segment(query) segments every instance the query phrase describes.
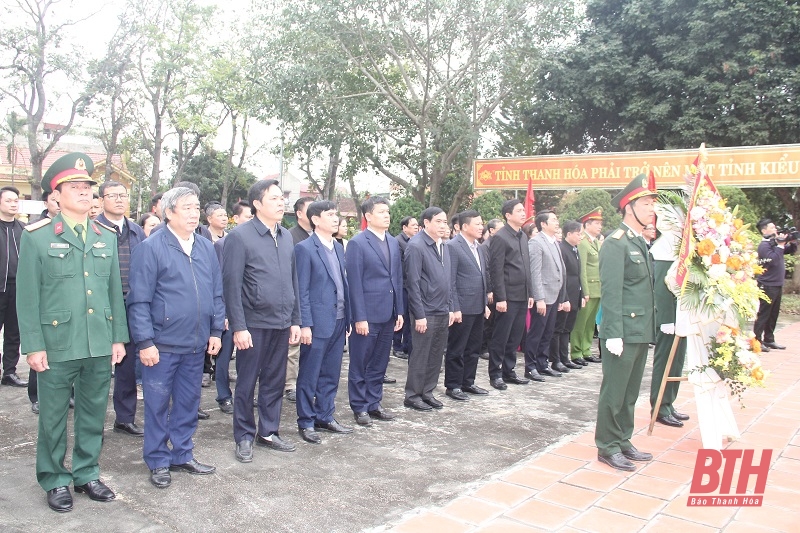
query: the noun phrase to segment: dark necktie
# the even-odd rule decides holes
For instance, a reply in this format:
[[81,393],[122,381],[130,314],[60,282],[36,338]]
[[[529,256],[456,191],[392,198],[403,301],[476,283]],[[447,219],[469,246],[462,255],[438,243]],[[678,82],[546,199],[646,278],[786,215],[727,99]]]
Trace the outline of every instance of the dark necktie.
[[83,234],[84,228],[85,227],[81,224],[77,224],[74,226],[74,230],[79,238],[83,243],[84,239]]

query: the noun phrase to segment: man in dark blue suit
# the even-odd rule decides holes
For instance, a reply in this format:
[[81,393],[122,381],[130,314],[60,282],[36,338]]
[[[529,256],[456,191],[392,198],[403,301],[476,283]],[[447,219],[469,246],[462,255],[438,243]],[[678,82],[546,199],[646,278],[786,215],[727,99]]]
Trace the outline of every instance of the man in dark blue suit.
[[489,316],[488,301],[488,259],[486,255],[486,249],[478,246],[478,240],[483,233],[483,223],[478,211],[468,210],[458,214],[459,235],[448,241],[446,245],[450,252],[451,268],[451,276],[455,283],[454,306],[454,321],[449,329],[445,362],[445,379],[446,395],[455,400],[464,401],[468,399],[467,393],[479,395],[484,395],[488,392],[474,384],[479,356],[478,352],[482,344],[485,318]]
[[317,430],[341,434],[352,433],[354,428],[341,425],[334,419],[335,407],[334,402],[338,388],[346,332],[349,330],[350,314],[348,288],[345,271],[343,246],[332,238],[338,230],[338,218],[335,204],[329,200],[310,203],[306,213],[314,233],[295,247],[296,268],[298,280],[301,322],[300,351],[296,393],[299,433],[306,442],[317,444],[322,442]]
[[388,233],[390,218],[388,201],[380,197],[370,197],[362,205],[362,210],[367,222],[367,229],[349,240],[346,261],[354,333],[350,339],[350,362],[348,382],[350,404],[358,425],[371,426],[373,417],[379,420],[391,420],[395,416],[382,409],[383,380],[388,364],[393,332],[402,328],[404,311],[402,295],[402,283],[403,275],[400,248],[395,238]]

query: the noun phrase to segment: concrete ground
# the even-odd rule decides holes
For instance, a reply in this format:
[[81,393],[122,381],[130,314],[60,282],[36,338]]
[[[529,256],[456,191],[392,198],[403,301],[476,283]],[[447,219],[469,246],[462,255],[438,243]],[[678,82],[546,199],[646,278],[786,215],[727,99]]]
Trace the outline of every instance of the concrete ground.
[[[210,420],[200,422],[195,439],[195,458],[218,467],[216,475],[202,476],[174,473],[172,486],[162,491],[151,486],[141,455],[141,440],[110,431],[115,417],[110,403],[106,421],[106,437],[101,462],[101,477],[117,494],[117,500],[103,504],[76,494],[74,511],[62,515],[50,511],[34,473],[37,416],[32,414],[25,390],[0,386],[0,531],[61,531],[102,532],[227,530],[232,531],[291,531],[295,532],[385,530],[423,509],[440,507],[483,486],[488,481],[526,461],[585,434],[593,428],[602,367],[596,363],[558,379],[496,391],[488,385],[486,361],[480,360],[477,383],[491,393],[460,404],[446,397],[440,384],[436,393],[446,405],[441,411],[419,413],[402,407],[406,362],[392,357],[388,373],[399,382],[385,387],[384,407],[398,414],[397,420],[387,423],[375,422],[372,428],[357,427],[353,436],[323,435],[323,445],[316,446],[302,442],[297,434],[294,405],[284,401],[281,436],[298,443],[295,453],[280,453],[256,447],[254,462],[245,465],[234,460],[231,417],[218,411],[214,386],[202,390],[202,407],[212,413]],[[337,420],[350,426],[354,422],[346,400],[346,356],[337,401]],[[642,384],[640,403],[648,401],[650,363]],[[27,376],[27,366],[20,362],[20,375]],[[137,421],[142,420],[141,401]]]

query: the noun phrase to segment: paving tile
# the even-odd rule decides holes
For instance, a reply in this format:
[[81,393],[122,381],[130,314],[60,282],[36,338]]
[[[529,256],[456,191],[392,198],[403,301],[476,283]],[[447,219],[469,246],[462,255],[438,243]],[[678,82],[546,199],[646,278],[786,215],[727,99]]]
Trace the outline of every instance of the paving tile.
[[634,446],[641,451],[649,452],[655,454],[665,451],[673,447],[677,439],[663,437],[662,433],[658,432],[658,428],[656,427],[652,436],[647,436],[646,433],[634,436],[631,441]]
[[495,520],[476,530],[475,533],[534,533],[545,532],[549,530],[533,527],[516,521],[500,518],[502,519]]
[[742,522],[756,525],[767,526],[782,531],[799,531],[797,513],[784,509],[773,507],[765,503],[762,507],[742,507],[736,515],[736,520]]
[[583,488],[559,482],[538,493],[535,498],[541,500],[576,509],[583,510],[587,509],[603,495],[601,492]]
[[773,465],[772,469],[775,470],[800,475],[800,460],[783,457],[779,457]]
[[573,443],[568,443],[551,451],[551,453],[560,456],[585,461],[595,460],[597,456],[597,451],[596,447]]
[[455,500],[441,509],[441,513],[457,520],[479,525],[484,523],[491,519],[500,515],[506,510],[506,508],[472,497],[463,497]]
[[594,433],[590,431],[587,431],[578,436],[571,441],[578,444],[583,444],[589,446],[595,446],[595,440]]
[[535,491],[529,488],[499,481],[495,481],[487,484],[476,491],[473,496],[507,508],[513,507],[533,495]]
[[666,504],[664,500],[640,494],[619,489],[612,491],[597,502],[596,506],[639,518],[648,520],[654,517]]
[[427,512],[421,515],[416,516],[400,524],[391,530],[395,533],[464,533],[472,529],[472,526],[456,520],[430,512]]
[[800,433],[793,437],[793,438],[790,442],[790,444],[796,446],[800,446]]
[[[797,475],[793,473],[785,472],[775,469],[771,469],[768,476],[767,485],[772,487],[795,491],[800,486]],[[751,475],[751,479],[755,479],[755,477]]]
[[505,516],[522,522],[526,524],[539,527],[551,531],[556,529],[578,515],[578,511],[537,499],[533,499],[528,501],[508,512]]
[[548,453],[532,461],[529,465],[556,472],[567,474],[572,472],[586,465],[587,461],[568,458]]
[[643,530],[643,532],[650,533],[718,533],[720,529],[664,515],[660,515],[649,522],[647,526]]
[[581,469],[563,478],[563,482],[565,483],[603,492],[608,492],[621,483],[624,479],[619,476],[603,472],[599,472],[587,469]]
[[646,466],[637,471],[643,475],[672,481],[680,483],[691,483],[693,472],[693,468],[689,468],[671,464],[665,463],[656,460],[651,462]]
[[696,440],[690,439],[682,439],[670,448],[673,450],[677,450],[687,452],[696,453],[697,450],[702,449],[702,442]]
[[515,470],[506,475],[502,479],[503,481],[520,485],[534,489],[539,490],[543,489],[552,484],[558,481],[562,478],[563,474],[539,468],[527,466],[523,468]]
[[623,514],[608,510],[594,507],[569,523],[576,528],[589,532],[604,533],[632,533],[640,531],[646,525],[646,521]]
[[739,508],[727,507],[688,507],[687,504],[688,491],[679,495],[671,502],[667,506],[662,512],[664,514],[710,526],[720,528],[725,526],[732,518]]
[[786,458],[800,460],[800,446],[787,446],[781,453],[781,457]]
[[636,472],[631,472],[619,470],[613,468],[596,460],[588,463],[583,469],[600,472],[612,475],[622,479],[627,478],[634,476]]
[[669,450],[657,456],[657,461],[682,466],[693,469],[697,459],[697,452],[693,453],[674,450]]
[[774,533],[779,530],[767,527],[764,525],[758,525],[746,522],[735,520],[722,530],[723,533]]
[[659,498],[663,500],[671,500],[681,493],[687,485],[683,483],[679,483],[663,479],[659,479],[642,475],[638,475],[632,477],[619,486],[619,488],[645,495]]
[[768,484],[764,496],[764,504],[774,507],[780,508],[792,511],[800,514],[800,488],[793,490],[788,490],[783,488],[773,487]]
[[750,428],[753,431],[763,435],[769,435],[784,438],[788,441],[793,437],[796,431],[796,426],[793,424],[781,424],[781,420],[767,415],[762,418]]

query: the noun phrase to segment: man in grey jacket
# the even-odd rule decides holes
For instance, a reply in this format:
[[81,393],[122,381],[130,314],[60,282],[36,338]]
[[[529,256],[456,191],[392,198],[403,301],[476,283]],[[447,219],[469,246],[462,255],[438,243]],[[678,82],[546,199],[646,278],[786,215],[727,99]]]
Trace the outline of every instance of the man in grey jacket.
[[[226,237],[222,269],[224,296],[229,324],[237,351],[236,363],[237,383],[234,395],[234,421],[235,457],[242,462],[252,462],[253,443],[280,451],[295,451],[295,445],[280,438],[278,432],[286,372],[288,345],[299,343],[300,333],[299,295],[294,253],[294,243],[288,230],[280,225],[284,209],[284,196],[276,180],[259,180],[248,191],[248,201],[255,211],[254,219],[235,228]],[[253,413],[253,396],[257,379],[259,381],[258,400],[259,423],[257,429]]]

